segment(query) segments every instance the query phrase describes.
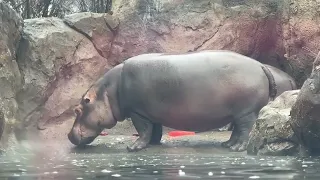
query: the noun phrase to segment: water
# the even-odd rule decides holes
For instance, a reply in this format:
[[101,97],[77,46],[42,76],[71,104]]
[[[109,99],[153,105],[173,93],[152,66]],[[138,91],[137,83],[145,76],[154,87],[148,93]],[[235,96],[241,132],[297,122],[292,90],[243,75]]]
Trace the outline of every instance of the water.
[[[192,148],[193,151],[181,151],[178,147],[171,153],[162,150],[160,146],[159,153],[149,152],[148,151],[137,153],[114,152],[109,154],[101,153],[67,153],[65,154],[49,152],[43,152],[47,156],[33,153],[16,153],[13,155],[4,155],[0,157],[0,179],[21,179],[25,180],[42,179],[123,179],[137,180],[164,179],[172,180],[187,179],[277,179],[306,179],[315,180],[320,178],[320,159],[311,158],[307,159],[302,159],[291,157],[264,157],[248,156],[242,153],[231,153],[225,152],[209,153],[205,153],[199,149]],[[178,154],[182,152],[185,154]]]

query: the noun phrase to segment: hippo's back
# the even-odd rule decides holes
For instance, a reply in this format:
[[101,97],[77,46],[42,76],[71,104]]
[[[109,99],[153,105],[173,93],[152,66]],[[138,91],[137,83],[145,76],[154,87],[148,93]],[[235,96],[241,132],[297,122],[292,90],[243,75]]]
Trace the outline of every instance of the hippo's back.
[[[265,92],[269,86],[268,81],[261,67],[262,64],[252,59],[239,54],[227,51],[207,51],[201,52],[182,54],[168,54],[142,55],[131,58],[124,62],[122,74],[122,85],[123,93],[121,98],[124,98],[125,106],[129,107],[130,111],[137,112],[163,124],[176,128],[184,119],[184,123],[191,123],[190,127],[196,124],[192,124],[191,119],[197,118],[209,121],[212,118],[222,119],[232,115],[251,111],[255,108],[264,105],[268,99],[268,92]],[[167,122],[165,121],[175,119],[174,121]],[[216,123],[217,127],[222,124]],[[172,122],[177,123],[172,126]]]

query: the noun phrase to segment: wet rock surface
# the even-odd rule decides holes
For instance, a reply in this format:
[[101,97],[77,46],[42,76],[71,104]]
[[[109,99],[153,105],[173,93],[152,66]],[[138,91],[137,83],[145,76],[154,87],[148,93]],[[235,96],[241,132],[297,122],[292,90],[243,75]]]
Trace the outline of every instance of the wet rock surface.
[[16,94],[20,89],[22,84],[21,81],[21,76],[17,62],[17,58],[16,56],[18,45],[19,45],[20,35],[22,31],[23,23],[22,19],[19,17],[17,13],[4,3],[0,2],[0,113],[4,117],[0,118],[0,126],[2,137],[0,141],[0,148],[6,145],[7,141],[10,139],[10,135],[15,124],[19,123],[19,118],[17,115],[18,105],[15,99]]
[[300,155],[304,156],[315,155],[320,155],[320,118],[319,120],[320,114],[320,98],[319,94],[320,88],[320,51],[318,55],[313,64],[313,71],[309,78],[305,81],[303,85],[295,103],[292,108],[291,113],[291,125],[298,139],[300,147]]
[[278,155],[282,156],[287,155],[296,155],[298,152],[298,145],[293,131],[290,125],[290,114],[291,108],[295,102],[300,90],[294,90],[290,91],[286,91],[279,96],[273,101],[269,102],[266,106],[262,108],[250,134],[249,141],[247,149],[247,153],[253,155]]

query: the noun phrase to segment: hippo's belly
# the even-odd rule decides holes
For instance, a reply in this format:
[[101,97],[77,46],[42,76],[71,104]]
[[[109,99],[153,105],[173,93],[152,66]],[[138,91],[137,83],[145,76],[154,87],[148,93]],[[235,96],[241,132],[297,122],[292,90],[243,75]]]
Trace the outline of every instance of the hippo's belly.
[[221,127],[226,125],[232,121],[233,121],[233,117],[231,115],[227,116],[228,115],[221,117],[215,117],[215,115],[209,113],[199,114],[193,114],[186,112],[181,113],[173,112],[171,114],[165,115],[158,118],[150,118],[151,121],[156,121],[154,122],[160,123],[164,126],[180,130],[193,131],[206,131]]
[[197,84],[193,83],[183,85],[184,88],[180,88],[172,90],[170,85],[166,86],[162,83],[162,88],[158,87],[155,89],[143,88],[142,93],[135,91],[135,97],[130,92],[131,111],[139,113],[146,117],[151,121],[155,123],[159,123],[163,125],[171,128],[183,130],[204,131],[216,128],[219,128],[244,115],[260,108],[267,103],[268,97],[268,92],[264,93],[258,88],[252,88],[252,86],[234,87],[227,88],[223,86],[231,86],[231,84],[220,85],[221,89],[218,87],[212,87],[210,83],[204,83],[199,80]]

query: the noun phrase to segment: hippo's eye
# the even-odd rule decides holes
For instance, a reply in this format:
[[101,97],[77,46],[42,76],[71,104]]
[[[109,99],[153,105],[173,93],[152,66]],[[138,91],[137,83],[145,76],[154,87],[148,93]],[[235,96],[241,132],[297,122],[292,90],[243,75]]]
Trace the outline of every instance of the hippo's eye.
[[84,103],[87,104],[90,102],[90,99],[86,98],[85,100],[84,98]]

